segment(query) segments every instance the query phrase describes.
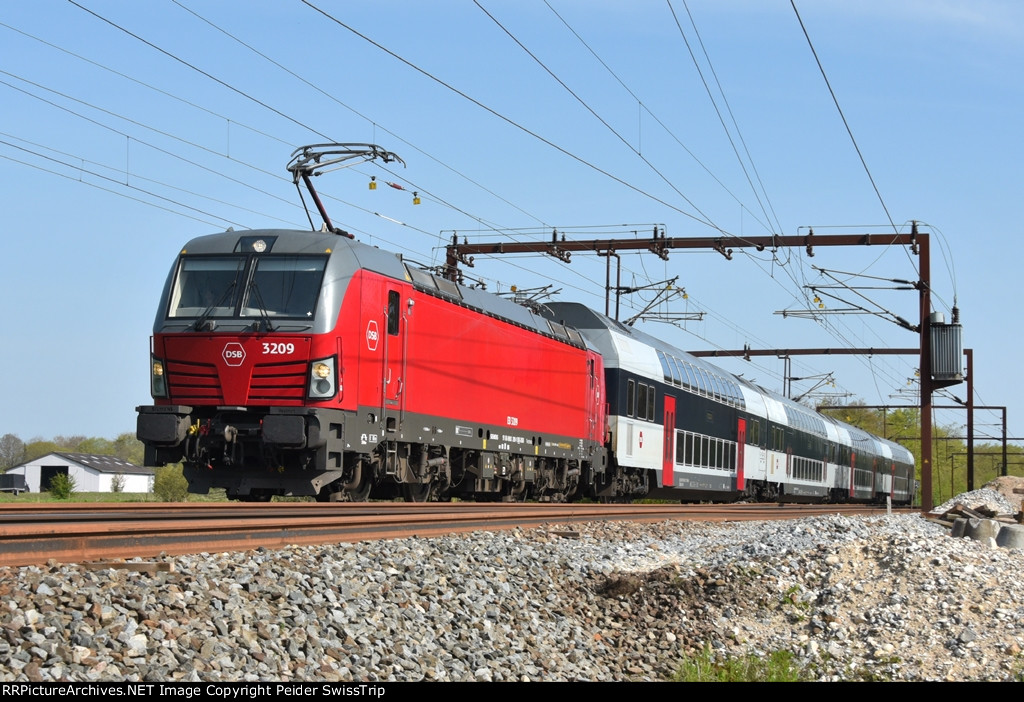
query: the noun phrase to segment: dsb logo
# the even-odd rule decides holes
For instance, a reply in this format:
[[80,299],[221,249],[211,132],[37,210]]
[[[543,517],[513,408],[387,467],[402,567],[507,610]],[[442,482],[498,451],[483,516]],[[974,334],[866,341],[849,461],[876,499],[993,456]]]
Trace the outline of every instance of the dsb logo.
[[369,320],[366,331],[366,341],[368,350],[372,352],[376,351],[379,338],[379,333],[376,320]]
[[245,351],[241,344],[237,342],[230,342],[223,347],[222,356],[226,365],[236,367],[241,365],[245,358]]

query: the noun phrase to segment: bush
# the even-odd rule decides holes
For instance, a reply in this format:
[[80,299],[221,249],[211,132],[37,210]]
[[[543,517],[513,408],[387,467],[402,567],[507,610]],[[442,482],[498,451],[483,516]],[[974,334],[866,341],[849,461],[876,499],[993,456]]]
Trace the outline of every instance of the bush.
[[70,498],[77,488],[75,480],[69,475],[65,473],[59,473],[51,478],[48,487],[50,493],[53,498],[61,500],[66,500]]
[[126,482],[126,476],[123,474],[116,474],[111,480],[111,491],[114,493],[118,493],[123,492]]
[[154,494],[158,501],[167,502],[173,502],[186,501],[188,496],[188,484],[183,475],[181,465],[173,464],[156,469],[154,478],[153,489]]

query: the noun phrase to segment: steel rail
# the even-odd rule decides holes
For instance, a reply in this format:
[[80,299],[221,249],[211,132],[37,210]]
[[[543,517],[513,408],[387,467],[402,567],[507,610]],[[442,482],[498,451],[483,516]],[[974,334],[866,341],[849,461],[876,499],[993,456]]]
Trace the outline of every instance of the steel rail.
[[640,505],[497,503],[392,503],[158,504],[49,504],[0,506],[0,566],[41,565],[50,562],[77,562],[146,558],[202,553],[330,544],[396,538],[440,536],[477,530],[496,530],[554,525],[565,528],[574,523],[615,520],[650,522],[672,520],[728,521],[789,519],[826,514],[885,514],[883,507],[862,505],[782,505],[768,504],[714,505],[646,504]]

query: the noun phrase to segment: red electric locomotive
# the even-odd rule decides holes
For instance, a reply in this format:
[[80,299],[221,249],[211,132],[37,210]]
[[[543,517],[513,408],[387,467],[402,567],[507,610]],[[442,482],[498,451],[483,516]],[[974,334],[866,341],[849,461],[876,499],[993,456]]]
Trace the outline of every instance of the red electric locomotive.
[[575,330],[545,319],[508,300],[449,282],[386,252],[331,233],[267,230],[223,233],[194,239],[184,247],[166,282],[152,338],[152,389],[155,405],[138,407],[138,438],[145,443],[147,466],[181,461],[192,493],[222,486],[233,498],[257,500],[275,495],[315,495],[323,499],[364,499],[370,494],[419,500],[459,495],[483,499],[565,499],[605,469],[602,359]]

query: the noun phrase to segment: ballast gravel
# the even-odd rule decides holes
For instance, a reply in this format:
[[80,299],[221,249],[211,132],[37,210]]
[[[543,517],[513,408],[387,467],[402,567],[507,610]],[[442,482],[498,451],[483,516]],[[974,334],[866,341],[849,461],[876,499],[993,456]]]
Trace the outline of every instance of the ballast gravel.
[[716,658],[788,651],[811,680],[990,681],[1019,679],[1024,669],[1024,553],[951,537],[947,528],[918,516],[843,517],[837,515],[788,521],[718,523],[669,522],[560,524],[500,532],[163,558],[174,570],[93,569],[72,565],[0,569],[0,681],[654,681],[670,679],[686,655],[709,649]]

